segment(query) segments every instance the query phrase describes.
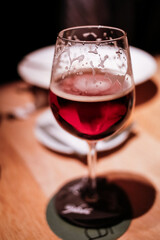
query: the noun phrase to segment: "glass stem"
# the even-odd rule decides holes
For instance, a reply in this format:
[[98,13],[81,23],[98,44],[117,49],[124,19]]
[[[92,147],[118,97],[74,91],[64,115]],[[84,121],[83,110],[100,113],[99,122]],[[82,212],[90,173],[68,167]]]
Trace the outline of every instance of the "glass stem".
[[89,187],[88,191],[89,189],[89,196],[88,196],[91,201],[96,201],[97,199],[97,191],[96,174],[96,170],[97,156],[96,145],[96,141],[88,141],[89,148],[88,157],[87,155],[88,167]]

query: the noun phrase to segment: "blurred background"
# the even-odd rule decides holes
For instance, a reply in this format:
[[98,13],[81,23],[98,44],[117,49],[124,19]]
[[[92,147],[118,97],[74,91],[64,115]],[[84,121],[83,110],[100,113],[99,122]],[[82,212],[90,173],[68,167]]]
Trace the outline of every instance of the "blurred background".
[[57,34],[61,29],[78,25],[96,24],[101,25],[108,25],[122,28],[127,32],[130,45],[143,49],[153,55],[160,54],[160,0],[154,0],[150,1],[142,0],[67,0],[59,0],[51,2],[40,1],[36,4],[35,2],[29,3],[29,1],[24,1],[18,4],[14,2],[10,2],[5,7],[3,15],[3,26],[5,22],[5,31],[3,36],[5,49],[1,49],[5,52],[4,59],[5,59],[4,66],[2,70],[4,78],[3,77],[1,83],[11,82],[20,78],[17,72],[17,65],[26,54],[43,47],[55,44]]

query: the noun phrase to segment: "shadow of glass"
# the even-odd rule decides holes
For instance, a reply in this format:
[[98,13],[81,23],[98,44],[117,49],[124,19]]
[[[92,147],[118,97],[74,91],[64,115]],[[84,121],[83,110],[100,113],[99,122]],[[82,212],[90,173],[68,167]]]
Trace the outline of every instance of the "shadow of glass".
[[[149,211],[152,207],[154,203],[156,196],[156,190],[152,183],[147,179],[139,175],[125,172],[111,172],[97,177],[100,184],[98,187],[104,189],[105,186],[107,190],[102,192],[103,196],[106,198],[112,209],[117,210],[121,210],[121,215],[114,222],[112,218],[110,222],[107,219],[107,224],[102,227],[94,227],[90,228],[83,226],[80,227],[65,220],[57,214],[57,211],[55,207],[55,202],[56,194],[51,198],[47,206],[46,215],[47,222],[51,229],[55,234],[63,239],[69,240],[70,239],[95,239],[108,240],[106,239],[114,240],[118,238],[126,232],[132,220],[133,219],[141,216]],[[78,181],[75,180],[66,184],[69,185]]]
[[111,181],[112,182],[124,190],[130,202],[132,209],[132,218],[136,218],[141,216],[150,210],[150,209],[153,205],[156,197],[156,190],[152,183],[147,179],[139,175],[123,172],[113,172],[106,175],[109,182]]
[[150,100],[157,94],[158,90],[156,84],[151,80],[149,80],[141,84],[137,85],[136,86],[136,106],[138,106]]

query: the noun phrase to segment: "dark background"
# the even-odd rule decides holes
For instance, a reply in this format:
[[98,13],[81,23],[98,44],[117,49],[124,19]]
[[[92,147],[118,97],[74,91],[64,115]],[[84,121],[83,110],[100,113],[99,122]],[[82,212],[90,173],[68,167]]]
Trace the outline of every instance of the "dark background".
[[160,0],[154,0],[148,1],[146,0],[60,0],[48,2],[44,1],[40,1],[36,4],[35,2],[23,1],[18,4],[8,2],[4,9],[2,25],[5,33],[0,36],[3,40],[1,47],[4,53],[2,72],[2,83],[13,81],[19,79],[17,71],[17,64],[25,55],[39,48],[55,44],[57,34],[62,29],[68,27],[79,25],[95,24],[108,25],[122,28],[127,32],[130,45],[143,49],[153,55],[160,54]]

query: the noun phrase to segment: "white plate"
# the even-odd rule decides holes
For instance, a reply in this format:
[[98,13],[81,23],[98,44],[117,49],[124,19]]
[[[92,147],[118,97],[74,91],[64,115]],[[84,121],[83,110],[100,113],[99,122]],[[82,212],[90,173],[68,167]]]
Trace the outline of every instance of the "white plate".
[[[54,46],[49,46],[35,51],[31,53],[24,57],[24,58],[18,65],[17,69],[19,74],[22,79],[31,84],[40,87],[47,89],[49,88],[50,79],[51,73],[52,63],[54,52]],[[147,80],[155,73],[157,65],[155,59],[148,53],[140,49],[131,46],[130,49],[132,63],[133,73],[136,86],[137,85]]]
[[47,46],[49,47],[42,48],[30,53],[24,57],[17,67],[17,70],[21,78],[25,81],[35,86],[37,86],[43,88],[48,89],[49,87],[51,72],[52,64],[54,53],[54,46]]
[[[88,151],[88,147],[86,142],[85,141],[73,136],[72,135],[68,133],[59,126],[51,112],[51,110],[49,109],[39,116],[36,122],[35,128],[34,131],[36,139],[42,144],[46,147],[54,151],[67,154],[72,154],[76,153],[82,155],[86,155]],[[111,138],[110,140],[106,141],[105,140],[98,142],[97,147],[97,151],[103,151],[110,150],[118,146],[124,142],[128,137],[130,133],[130,130],[131,126],[130,126],[117,135]]]

